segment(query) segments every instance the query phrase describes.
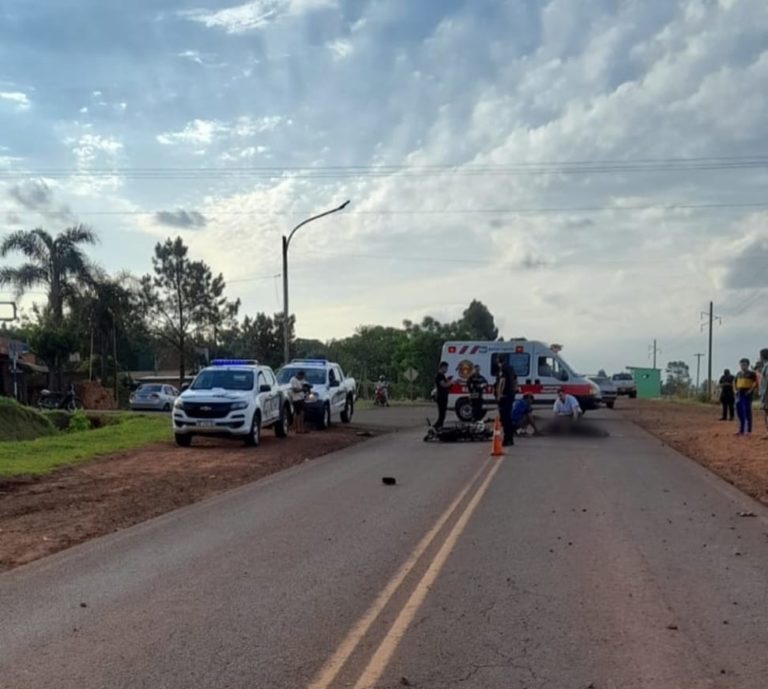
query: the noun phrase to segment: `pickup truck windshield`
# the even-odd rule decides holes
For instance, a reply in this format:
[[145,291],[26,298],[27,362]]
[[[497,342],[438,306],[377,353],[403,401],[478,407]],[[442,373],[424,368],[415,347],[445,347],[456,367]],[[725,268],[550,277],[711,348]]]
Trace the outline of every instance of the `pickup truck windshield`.
[[253,371],[217,370],[205,370],[199,374],[192,384],[190,389],[197,390],[204,390],[216,388],[221,388],[229,390],[249,390],[253,389],[254,381],[254,376]]
[[277,377],[279,384],[288,384],[293,376],[295,376],[298,372],[303,370],[305,373],[305,382],[314,385],[325,385],[326,379],[325,369],[313,368],[288,367],[279,371]]

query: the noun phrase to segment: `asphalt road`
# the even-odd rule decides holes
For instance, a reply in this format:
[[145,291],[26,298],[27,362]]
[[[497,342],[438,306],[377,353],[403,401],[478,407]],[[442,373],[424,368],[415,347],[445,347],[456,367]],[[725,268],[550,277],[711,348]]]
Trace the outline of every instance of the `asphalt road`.
[[[506,689],[766,689],[768,678],[768,511],[611,412],[599,412],[589,422],[610,431],[611,437],[522,438],[502,460],[489,460],[487,445],[421,443],[421,429],[401,430],[0,576],[0,687],[11,689],[303,689],[390,687]],[[365,412],[365,423],[393,421],[399,428],[420,424],[424,409]],[[383,486],[381,476],[395,476],[397,486]]]

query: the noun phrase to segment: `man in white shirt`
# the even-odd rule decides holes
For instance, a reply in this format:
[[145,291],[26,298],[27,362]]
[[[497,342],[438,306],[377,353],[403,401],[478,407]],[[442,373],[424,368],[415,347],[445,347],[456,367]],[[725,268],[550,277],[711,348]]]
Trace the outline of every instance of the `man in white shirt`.
[[301,434],[305,433],[304,420],[305,390],[305,372],[300,370],[290,379],[289,386],[294,415],[294,430],[297,434]]
[[583,412],[577,399],[573,396],[567,393],[561,387],[558,391],[556,400],[553,407],[553,411],[557,420],[569,419],[574,422],[578,420]]

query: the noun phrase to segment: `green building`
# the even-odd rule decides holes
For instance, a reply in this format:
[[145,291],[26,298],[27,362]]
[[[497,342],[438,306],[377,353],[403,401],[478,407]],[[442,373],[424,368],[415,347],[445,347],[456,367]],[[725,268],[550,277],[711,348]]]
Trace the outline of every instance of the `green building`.
[[659,398],[661,395],[661,370],[652,368],[631,367],[627,367],[631,372],[636,383],[638,398],[643,398],[647,399],[654,398]]

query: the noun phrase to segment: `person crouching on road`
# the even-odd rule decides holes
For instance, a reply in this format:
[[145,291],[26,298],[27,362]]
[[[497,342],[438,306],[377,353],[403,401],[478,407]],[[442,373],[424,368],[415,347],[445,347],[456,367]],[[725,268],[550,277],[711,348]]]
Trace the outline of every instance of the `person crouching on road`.
[[306,433],[304,424],[305,416],[305,401],[306,397],[305,386],[305,372],[301,369],[290,380],[289,385],[291,400],[293,408],[294,432],[298,434]]
[[483,408],[483,395],[488,382],[481,373],[480,365],[475,365],[472,375],[467,380],[467,385],[471,402],[473,421],[477,422],[482,420],[485,415]]
[[758,386],[757,373],[749,368],[750,362],[747,358],[740,359],[740,370],[737,374],[735,380],[736,404],[736,410],[739,421],[739,430],[736,435],[745,436],[749,436],[752,431],[752,402],[754,394]]
[[444,424],[448,405],[449,391],[453,377],[446,375],[449,367],[448,363],[443,361],[439,364],[438,371],[435,379],[436,389],[436,401],[438,409],[438,418],[434,426],[436,428],[442,428]]
[[535,423],[533,416],[533,408],[534,396],[529,393],[525,393],[521,399],[514,402],[511,413],[512,423],[516,434],[524,435],[527,431],[528,425],[533,429],[534,435],[538,435],[539,431]]
[[496,387],[496,395],[498,403],[498,409],[503,429],[504,437],[502,445],[509,446],[514,444],[514,440],[515,430],[513,426],[511,414],[514,401],[517,390],[517,376],[514,370],[502,360],[499,358],[498,363]]
[[573,395],[567,394],[563,388],[559,388],[557,393],[557,397],[554,403],[553,408],[555,426],[557,430],[570,428],[578,422],[583,412],[578,401]]

